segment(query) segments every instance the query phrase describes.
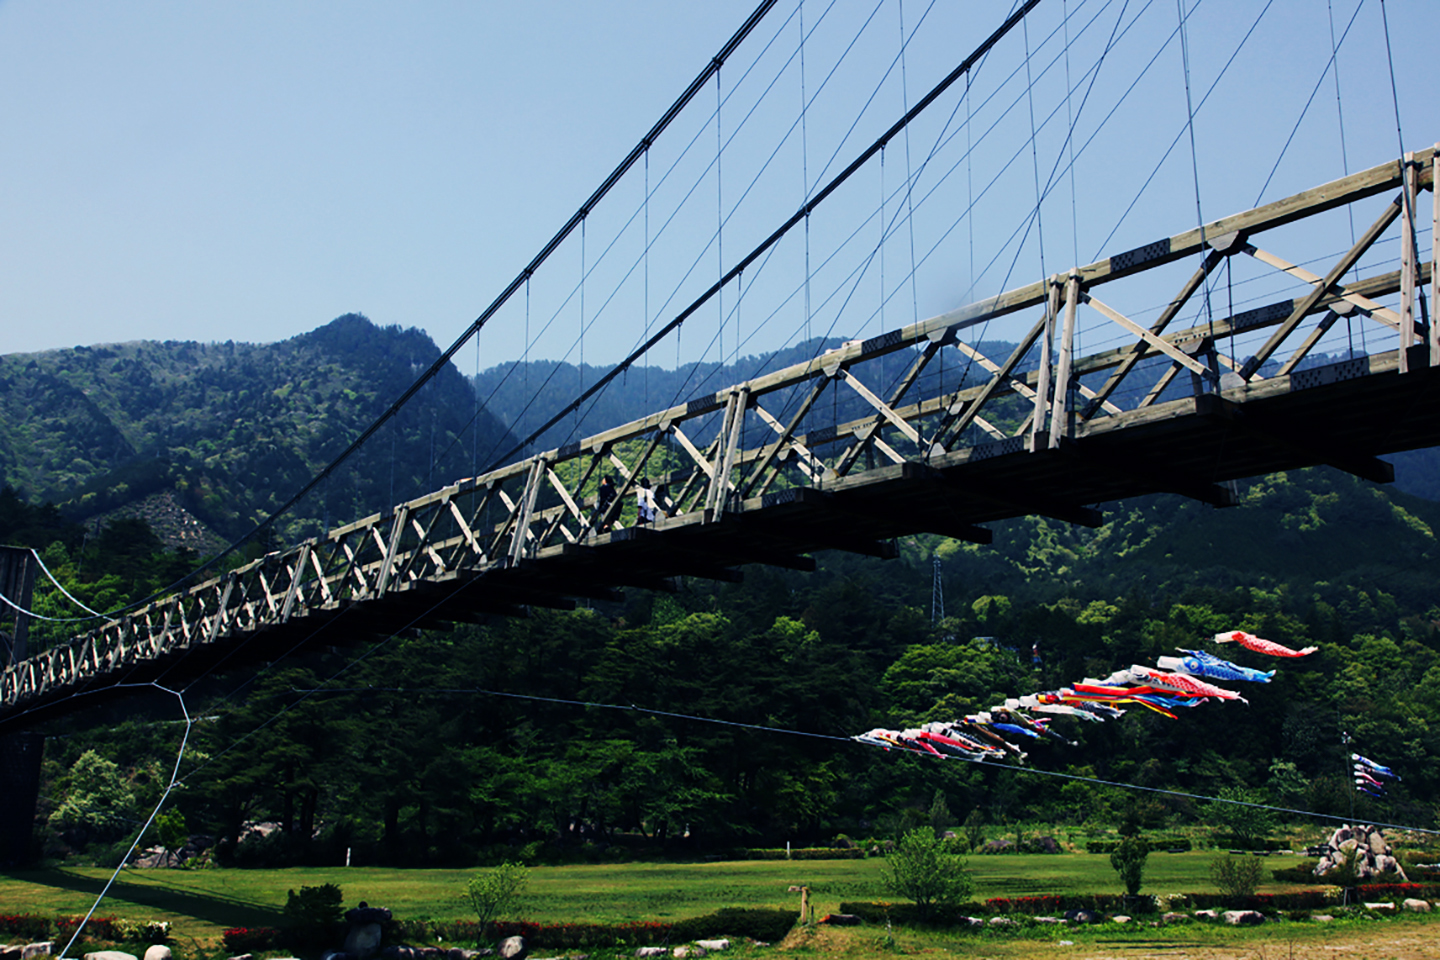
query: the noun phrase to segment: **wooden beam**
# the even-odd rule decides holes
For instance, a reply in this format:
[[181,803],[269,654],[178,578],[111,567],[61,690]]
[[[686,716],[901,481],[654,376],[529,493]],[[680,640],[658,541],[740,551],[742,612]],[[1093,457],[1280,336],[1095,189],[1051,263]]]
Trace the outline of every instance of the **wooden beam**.
[[1134,458],[1114,455],[1095,445],[1093,441],[1082,441],[1067,438],[1056,448],[1059,454],[1071,462],[1111,476],[1133,479],[1160,492],[1174,493],[1220,508],[1234,506],[1238,503],[1235,491],[1230,486],[1206,482],[1172,474],[1168,470],[1138,463]]
[[1271,424],[1245,409],[1245,405],[1213,394],[1205,394],[1194,398],[1196,415],[1225,423],[1281,449],[1287,450],[1310,462],[1327,464],[1364,479],[1379,483],[1394,482],[1394,466],[1387,461],[1351,451],[1337,449],[1335,444],[1309,435],[1294,424]]

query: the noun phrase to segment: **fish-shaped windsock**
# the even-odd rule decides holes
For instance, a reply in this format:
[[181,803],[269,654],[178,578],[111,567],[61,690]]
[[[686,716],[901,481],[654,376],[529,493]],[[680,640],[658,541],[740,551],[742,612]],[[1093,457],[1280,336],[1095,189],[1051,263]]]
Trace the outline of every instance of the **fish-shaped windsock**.
[[1401,779],[1391,768],[1381,765],[1357,753],[1351,753],[1351,759],[1363,765],[1370,771],[1381,776],[1392,778],[1397,780]]
[[1269,683],[1276,671],[1261,671],[1241,666],[1220,658],[1206,651],[1180,648],[1185,657],[1174,657],[1162,656],[1157,659],[1159,669],[1173,672],[1224,680],[1249,681]]
[[1375,788],[1384,789],[1384,784],[1380,781],[1366,772],[1364,767],[1357,764],[1354,768],[1354,777],[1356,784],[1367,783]]
[[1370,796],[1381,799],[1385,798],[1384,787],[1373,787],[1364,781],[1356,779],[1355,784],[1357,790]]
[[1185,674],[1169,673],[1156,669],[1135,665],[1131,669],[1132,676],[1156,686],[1171,688],[1186,696],[1203,696],[1226,700],[1237,700],[1249,703],[1237,693],[1205,682]]
[[1213,638],[1216,643],[1235,642],[1251,650],[1273,656],[1296,657],[1306,656],[1318,650],[1316,646],[1306,647],[1298,651],[1243,631],[1231,631],[1217,634]]

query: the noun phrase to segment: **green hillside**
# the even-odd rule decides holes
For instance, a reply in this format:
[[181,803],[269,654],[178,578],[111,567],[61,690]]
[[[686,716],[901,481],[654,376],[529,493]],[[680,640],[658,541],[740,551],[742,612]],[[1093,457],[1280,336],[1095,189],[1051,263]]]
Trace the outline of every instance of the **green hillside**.
[[[352,313],[308,333],[274,344],[167,342],[133,342],[0,357],[0,477],[29,499],[54,501],[72,519],[83,520],[127,509],[148,517],[172,542],[203,545],[178,535],[187,521],[199,521],[214,539],[235,537],[284,501],[363,430],[440,355],[437,346],[420,330],[378,326]],[[282,528],[289,535],[307,535],[324,522],[343,523],[473,472],[476,446],[483,452],[501,443],[506,432],[490,414],[477,411],[472,389],[453,366],[449,366],[323,490],[301,506]]]

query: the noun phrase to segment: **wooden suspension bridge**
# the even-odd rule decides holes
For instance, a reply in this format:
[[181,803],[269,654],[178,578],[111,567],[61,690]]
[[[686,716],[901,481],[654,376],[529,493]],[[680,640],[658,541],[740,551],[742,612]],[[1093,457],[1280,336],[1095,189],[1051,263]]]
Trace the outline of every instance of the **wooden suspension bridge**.
[[[1424,288],[1434,296],[1435,229],[1426,261],[1417,240],[1422,209],[1440,226],[1436,149],[1426,149],[1309,190],[838,349],[457,483],[259,559],[12,664],[0,674],[0,729],[18,729],[108,692],[158,680],[173,685],[219,667],[269,661],[306,646],[349,644],[403,630],[618,598],[624,587],[674,591],[676,576],[738,581],[745,563],[813,570],[812,551],[836,549],[883,557],[896,555],[895,538],[924,531],[985,544],[988,523],[1031,514],[1098,527],[1104,503],[1164,491],[1223,507],[1234,503],[1233,479],[1324,463],[1379,483],[1394,477],[1382,454],[1440,444],[1440,325],[1426,322]],[[1227,260],[1244,257],[1302,284],[1302,295],[1186,326],[1176,321]],[[1347,207],[1369,228],[1318,275],[1266,246],[1277,229]],[[1122,310],[1128,282],[1192,260],[1196,267],[1147,326]],[[1380,328],[1395,348],[1328,363],[1311,360],[1312,350],[1341,318]],[[1007,357],[986,357],[971,334],[989,320],[1031,314],[1035,321]],[[1075,349],[1077,315],[1092,310],[1124,333],[1123,345],[1083,355]],[[1369,273],[1359,266],[1378,241],[1399,238],[1399,269]],[[642,482],[661,492],[657,520],[637,525],[632,504]],[[947,355],[984,374],[947,385],[933,370]],[[1224,351],[1239,337],[1256,346],[1242,362]],[[616,482],[618,496],[603,504],[597,492],[604,475]]]

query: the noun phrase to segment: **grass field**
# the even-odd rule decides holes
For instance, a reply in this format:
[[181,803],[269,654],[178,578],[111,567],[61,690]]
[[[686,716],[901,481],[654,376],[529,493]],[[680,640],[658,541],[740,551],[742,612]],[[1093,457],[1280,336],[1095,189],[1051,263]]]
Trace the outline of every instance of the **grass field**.
[[[540,922],[610,922],[695,916],[728,906],[797,907],[797,896],[786,889],[792,885],[809,884],[817,911],[834,911],[842,901],[889,899],[881,881],[883,860],[743,861],[692,864],[646,863],[532,868],[523,915]],[[347,907],[362,901],[389,907],[397,918],[463,919],[470,911],[462,900],[464,883],[474,870],[397,870],[378,868],[295,868],[278,870],[125,870],[99,912],[103,915],[165,920],[196,939],[209,939],[230,926],[279,926],[287,890],[330,883],[342,886]],[[975,856],[968,859],[976,881],[975,899],[1058,893],[1120,893],[1123,889],[1105,855],[1048,855]],[[84,914],[102,887],[109,873],[96,867],[0,873],[0,913]],[[1212,853],[1152,854],[1146,867],[1145,893],[1203,892],[1215,890],[1207,875]],[[1266,864],[1278,867],[1294,859],[1271,857]]]
[[[743,945],[725,955],[730,960],[763,960],[783,956],[838,960],[890,953],[932,960],[954,957],[1017,960],[1163,957],[1167,960],[1363,960],[1431,960],[1440,956],[1440,920],[1411,915],[1378,921],[1361,916],[1333,923],[1291,922],[1246,930],[1198,923],[1157,928],[1144,924],[972,931],[860,928],[798,928],[781,944],[766,949]],[[754,861],[699,864],[629,864],[532,868],[524,916],[540,922],[604,922],[689,917],[729,906],[799,907],[790,885],[809,884],[817,913],[833,911],[845,900],[888,899],[881,882],[882,860],[852,861]],[[393,870],[374,868],[299,868],[280,870],[125,870],[98,915],[170,921],[176,954],[183,960],[215,960],[225,954],[213,945],[224,927],[279,925],[287,891],[305,885],[340,884],[348,907],[364,901],[390,907],[399,919],[466,919],[469,910],[459,897],[471,870]],[[1105,855],[1072,855],[970,857],[977,899],[1071,892],[1116,893],[1122,889]],[[98,868],[0,873],[0,913],[83,914],[109,875]],[[1153,854],[1147,868],[1145,893],[1211,892],[1207,869],[1214,853]],[[590,951],[591,960],[622,960],[634,954],[631,948]],[[1268,867],[1294,861],[1275,856]],[[1293,889],[1269,884],[1262,891]]]

